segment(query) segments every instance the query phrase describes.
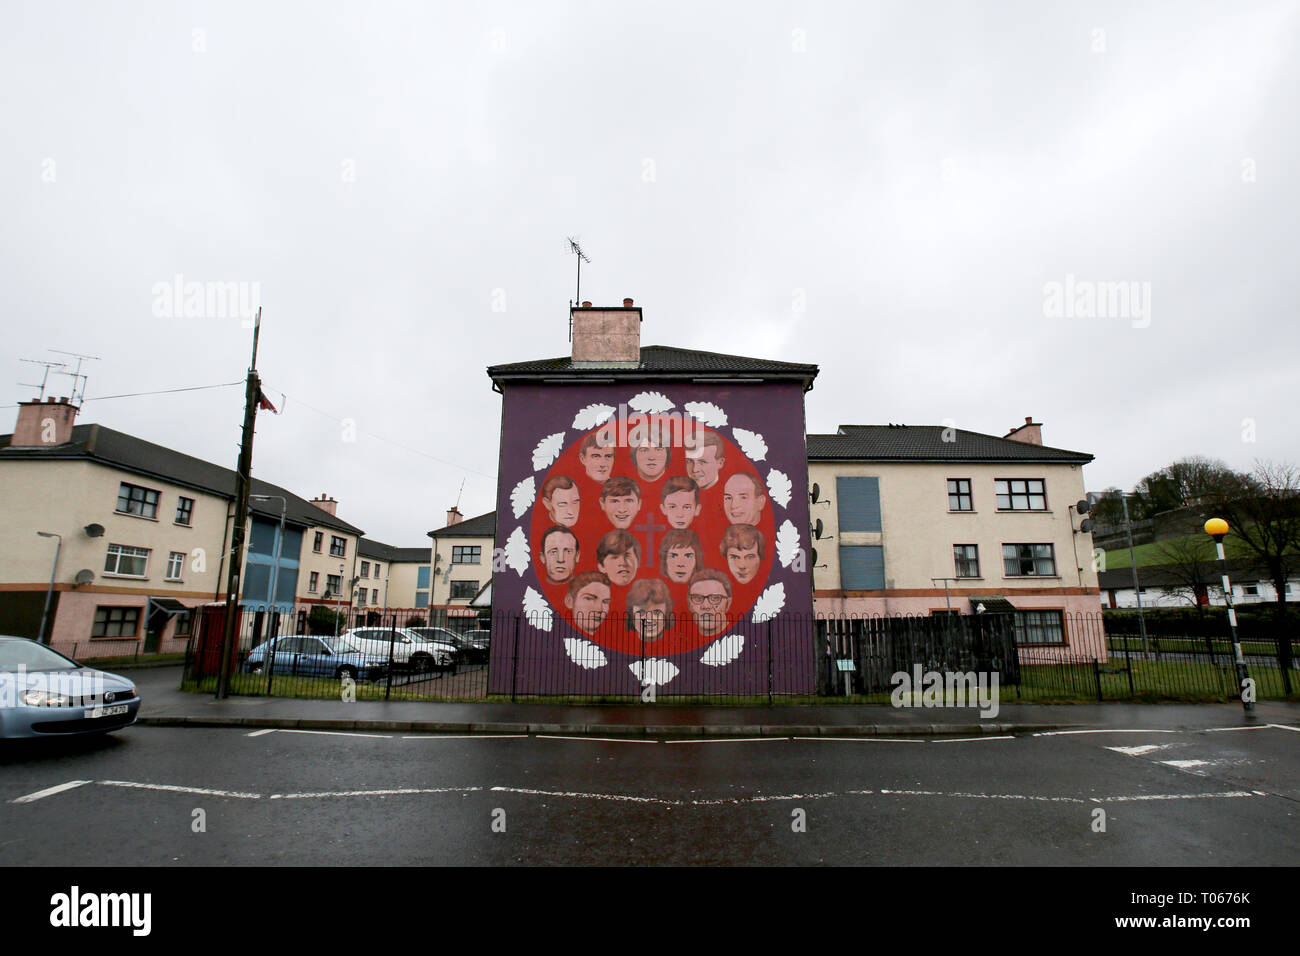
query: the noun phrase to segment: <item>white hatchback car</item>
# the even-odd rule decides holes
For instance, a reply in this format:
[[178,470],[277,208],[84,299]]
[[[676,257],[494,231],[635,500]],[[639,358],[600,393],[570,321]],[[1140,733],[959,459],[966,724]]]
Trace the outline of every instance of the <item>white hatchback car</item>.
[[407,629],[375,626],[348,629],[340,636],[366,655],[389,659],[391,645],[391,659],[395,669],[405,669],[420,673],[436,669],[454,670],[457,662],[457,651],[453,644],[429,640]]

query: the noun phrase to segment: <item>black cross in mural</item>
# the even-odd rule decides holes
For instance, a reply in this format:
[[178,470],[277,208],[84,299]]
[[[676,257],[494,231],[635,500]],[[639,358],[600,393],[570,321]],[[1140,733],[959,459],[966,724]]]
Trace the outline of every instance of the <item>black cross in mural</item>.
[[647,511],[646,521],[641,525],[635,526],[633,530],[645,533],[643,557],[643,566],[654,568],[656,560],[655,537],[656,532],[669,530],[668,525],[658,524],[652,511]]

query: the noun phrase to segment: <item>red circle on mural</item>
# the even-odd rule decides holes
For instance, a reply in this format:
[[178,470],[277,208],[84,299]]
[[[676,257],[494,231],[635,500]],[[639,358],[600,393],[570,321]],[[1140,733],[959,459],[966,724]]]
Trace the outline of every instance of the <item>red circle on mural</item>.
[[[540,589],[558,616],[587,638],[607,649],[633,655],[660,656],[689,652],[732,632],[736,623],[751,610],[767,582],[774,558],[775,524],[758,467],[731,441],[713,429],[694,423],[685,434],[701,451],[694,457],[684,453],[679,416],[630,416],[584,433],[563,450],[541,483],[531,513],[529,542]],[[731,597],[725,602],[725,628],[693,614],[715,606],[688,602],[691,571],[712,570],[696,588]],[[603,619],[596,609],[604,599],[605,576],[609,598]],[[632,621],[628,621],[629,596],[636,602]],[[660,447],[645,447],[657,438]]]

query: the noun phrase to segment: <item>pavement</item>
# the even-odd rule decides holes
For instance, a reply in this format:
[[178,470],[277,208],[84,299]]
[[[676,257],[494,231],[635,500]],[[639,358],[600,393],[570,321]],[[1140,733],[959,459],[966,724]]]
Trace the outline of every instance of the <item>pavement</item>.
[[218,701],[212,695],[180,691],[181,666],[124,670],[135,681],[143,700],[137,724],[157,726],[233,727],[345,731],[400,731],[436,734],[533,734],[668,737],[851,737],[941,735],[1003,735],[1036,731],[1111,728],[1161,728],[1190,729],[1298,722],[1300,705],[1269,701],[1257,703],[1255,716],[1246,716],[1240,704],[1002,704],[996,714],[984,719],[977,708],[897,708],[886,705],[827,705],[738,707],[653,704],[634,706],[577,706],[534,703],[383,701],[345,701],[278,697],[232,697]]

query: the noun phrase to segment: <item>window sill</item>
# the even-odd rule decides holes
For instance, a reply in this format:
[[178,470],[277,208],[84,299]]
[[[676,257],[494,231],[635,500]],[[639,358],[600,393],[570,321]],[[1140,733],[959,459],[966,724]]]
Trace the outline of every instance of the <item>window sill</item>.
[[1005,575],[1002,577],[1006,580],[1024,581],[1029,580],[1063,580],[1061,575]]
[[1052,509],[1005,509],[997,508],[994,513],[1005,514],[1052,514]]
[[116,510],[112,513],[119,516],[123,516],[135,518],[143,520],[147,520],[158,523],[159,519],[156,517],[151,517],[140,514],[137,514],[129,512],[117,511]]
[[956,576],[953,580],[962,582],[969,581],[982,581],[985,579],[981,576]]
[[148,581],[148,575],[132,575],[109,572],[102,572],[101,577],[127,580]]
[[164,578],[164,583],[178,583],[183,584],[184,580],[181,578]]
[[193,527],[192,523],[187,523],[178,521],[174,521],[173,524],[178,527],[191,528]]

